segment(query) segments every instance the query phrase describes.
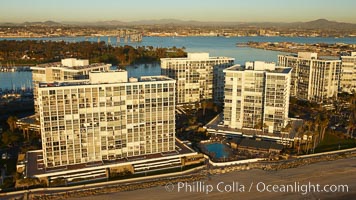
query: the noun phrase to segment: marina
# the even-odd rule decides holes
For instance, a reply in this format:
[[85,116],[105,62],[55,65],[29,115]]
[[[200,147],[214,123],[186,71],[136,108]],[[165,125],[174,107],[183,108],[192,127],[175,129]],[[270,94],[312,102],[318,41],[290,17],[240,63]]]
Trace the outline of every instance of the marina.
[[1,66],[1,63],[0,66],[0,72],[30,72],[31,70],[29,66]]
[[16,71],[14,72],[0,72],[0,88],[3,92],[7,90],[9,91],[11,90],[13,91],[18,90],[22,90],[27,88],[31,89],[33,88],[32,83],[32,72],[30,71],[24,71],[18,72],[20,71]]

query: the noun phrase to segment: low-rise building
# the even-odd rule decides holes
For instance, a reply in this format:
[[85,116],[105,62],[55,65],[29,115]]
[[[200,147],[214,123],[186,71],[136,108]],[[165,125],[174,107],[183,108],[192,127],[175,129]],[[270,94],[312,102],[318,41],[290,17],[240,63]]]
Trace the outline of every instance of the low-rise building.
[[[28,151],[25,157],[18,164],[17,168],[19,173],[23,173],[26,178],[34,178],[37,183],[41,183],[50,186],[64,186],[83,183],[93,181],[102,181],[120,178],[127,178],[141,176],[147,176],[151,174],[164,173],[169,169],[177,172],[204,164],[205,159],[203,155],[196,152],[178,140],[176,140],[176,148],[173,152],[167,153],[159,153],[147,155],[143,155],[119,159],[114,161],[92,162],[65,166],[58,168],[45,168],[43,160],[43,150]],[[20,183],[17,187],[23,187]]]
[[259,141],[252,139],[244,138],[246,139],[242,139],[238,144],[234,143],[234,147],[238,149],[240,151],[246,151],[252,153],[274,154],[280,154],[284,147],[282,144],[278,144],[274,142],[264,141]]

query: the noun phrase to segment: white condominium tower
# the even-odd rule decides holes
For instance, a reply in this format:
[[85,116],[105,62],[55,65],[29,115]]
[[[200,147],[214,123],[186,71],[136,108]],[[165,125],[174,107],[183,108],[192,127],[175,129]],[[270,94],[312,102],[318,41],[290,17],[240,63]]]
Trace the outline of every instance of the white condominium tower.
[[225,88],[224,111],[224,126],[231,128],[243,129],[244,128],[269,130],[267,132],[278,132],[287,125],[288,121],[289,98],[290,94],[291,68],[276,67],[274,63],[267,63],[259,61],[253,62],[246,62],[245,66],[236,65],[224,70],[225,74]]
[[202,101],[203,100],[214,100],[215,103],[222,103],[223,99],[224,78],[223,69],[232,66],[234,62],[234,58],[224,57],[209,57],[209,53],[188,53],[187,58],[161,58],[161,74],[167,76],[176,80],[176,104],[190,104]]
[[342,64],[341,68],[340,83],[340,87],[341,91],[351,93],[355,93],[356,91],[356,52],[352,52],[350,56],[341,56]]
[[127,80],[127,71],[112,71],[108,72],[91,72],[88,80],[65,82],[52,84],[39,83],[38,96],[44,165],[48,168],[91,162],[100,162],[121,159],[136,156],[140,156],[165,152],[171,152],[175,150],[175,80],[162,76],[149,76],[138,78],[131,78]]
[[291,89],[291,95],[298,98],[312,101],[321,102],[328,100],[330,98],[337,98],[339,86],[341,65],[341,61],[336,59],[326,59],[318,58],[316,53],[303,52],[299,52],[298,55],[278,55],[279,65],[282,66],[289,67],[293,68],[292,74]]
[[88,79],[89,71],[106,71],[110,70],[111,65],[109,64],[98,63],[90,64],[88,60],[83,60],[72,58],[68,58],[66,59],[62,59],[61,62],[49,63],[39,65],[31,67],[34,90],[34,98],[35,112],[38,113],[37,90],[39,82],[43,82],[52,83],[58,81],[69,81],[73,80]]

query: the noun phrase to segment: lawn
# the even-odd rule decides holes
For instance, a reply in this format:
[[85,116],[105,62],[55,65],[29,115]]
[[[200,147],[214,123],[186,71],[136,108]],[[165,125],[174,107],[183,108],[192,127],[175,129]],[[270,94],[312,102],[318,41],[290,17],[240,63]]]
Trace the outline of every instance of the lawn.
[[354,139],[347,139],[341,138],[336,135],[330,133],[326,133],[325,136],[324,140],[319,144],[315,150],[315,153],[330,151],[342,149],[351,148],[356,147],[356,140]]

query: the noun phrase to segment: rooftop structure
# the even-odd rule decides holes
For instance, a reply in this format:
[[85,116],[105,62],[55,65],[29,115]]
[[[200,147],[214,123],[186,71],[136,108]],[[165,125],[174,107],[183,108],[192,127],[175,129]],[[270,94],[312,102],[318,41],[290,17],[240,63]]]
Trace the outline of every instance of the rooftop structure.
[[62,59],[61,62],[62,65],[68,67],[77,67],[88,66],[89,64],[89,60],[78,59],[74,58],[68,58],[66,59]]

